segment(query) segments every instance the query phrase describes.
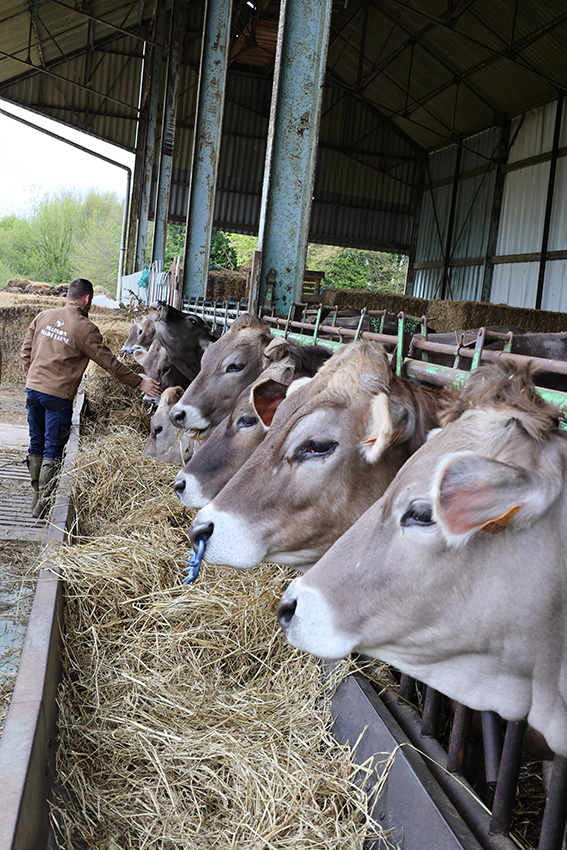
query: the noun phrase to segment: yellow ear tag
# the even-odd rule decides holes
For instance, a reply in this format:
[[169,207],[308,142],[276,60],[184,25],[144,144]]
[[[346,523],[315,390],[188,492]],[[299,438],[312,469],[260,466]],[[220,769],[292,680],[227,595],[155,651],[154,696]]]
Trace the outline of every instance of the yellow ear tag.
[[491,534],[497,534],[503,531],[509,524],[520,509],[520,505],[516,504],[509,509],[509,510],[499,517],[492,520],[488,521],[479,528],[481,530]]

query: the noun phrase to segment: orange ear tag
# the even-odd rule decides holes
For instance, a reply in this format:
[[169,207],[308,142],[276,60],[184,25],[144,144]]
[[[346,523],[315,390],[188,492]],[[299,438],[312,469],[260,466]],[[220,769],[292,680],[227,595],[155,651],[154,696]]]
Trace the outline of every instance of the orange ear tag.
[[520,505],[516,504],[509,509],[509,510],[499,517],[492,520],[488,521],[479,528],[481,530],[491,534],[497,534],[503,531],[509,524],[513,518],[518,512],[520,509]]

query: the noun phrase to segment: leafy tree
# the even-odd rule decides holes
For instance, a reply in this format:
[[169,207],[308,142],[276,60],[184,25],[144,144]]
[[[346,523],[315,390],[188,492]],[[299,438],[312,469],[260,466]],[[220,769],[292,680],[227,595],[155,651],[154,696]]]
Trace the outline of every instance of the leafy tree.
[[87,195],[81,213],[84,224],[82,235],[76,242],[71,253],[71,277],[85,277],[92,281],[94,285],[101,285],[114,295],[116,293],[123,212],[122,204],[115,193],[106,193],[100,194],[92,192]]
[[229,233],[228,236],[230,243],[236,252],[237,260],[237,264],[236,268],[240,269],[245,268],[250,268],[252,263],[252,255],[257,250],[258,240],[256,236],[243,234]]
[[238,267],[236,250],[232,246],[228,235],[222,231],[213,231],[211,240],[210,263],[219,267],[227,269],[235,269]]
[[400,255],[323,245],[310,245],[307,258],[307,268],[325,272],[324,287],[368,289],[372,291],[386,291],[403,292],[407,262],[405,255]]
[[164,268],[168,269],[171,265],[175,257],[183,256],[185,241],[185,235],[186,229],[184,224],[168,223],[166,235],[166,240],[164,262]]

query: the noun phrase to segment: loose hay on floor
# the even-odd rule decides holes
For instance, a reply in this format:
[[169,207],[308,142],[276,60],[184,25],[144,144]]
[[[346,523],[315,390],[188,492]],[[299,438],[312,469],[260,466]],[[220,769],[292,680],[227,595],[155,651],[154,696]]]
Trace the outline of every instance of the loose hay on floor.
[[204,564],[197,583],[181,586],[182,558],[186,556],[189,520],[172,491],[172,469],[141,456],[133,429],[120,428],[113,436],[83,441],[75,487],[79,519],[78,545],[62,547],[57,558],[66,587],[64,679],[59,698],[61,739],[57,762],[62,792],[52,811],[60,847],[70,848],[76,840],[84,850],[144,848],[282,848],[362,848],[365,838],[379,830],[368,815],[368,800],[355,783],[355,769],[347,749],[336,745],[329,732],[330,716],[324,681],[315,659],[288,646],[273,616],[283,588],[293,575],[283,567],[266,566],[242,574]]

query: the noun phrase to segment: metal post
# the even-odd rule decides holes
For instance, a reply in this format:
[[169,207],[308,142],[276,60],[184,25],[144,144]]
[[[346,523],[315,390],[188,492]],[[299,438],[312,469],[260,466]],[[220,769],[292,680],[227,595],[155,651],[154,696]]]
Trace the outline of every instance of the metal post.
[[552,213],[556,171],[557,167],[558,151],[562,120],[564,93],[562,92],[558,95],[557,105],[549,176],[543,229],[537,289],[535,303],[535,309],[541,309],[542,305],[548,247]]
[[444,300],[447,294],[451,257],[452,244],[456,206],[459,183],[462,154],[462,146],[459,144],[457,148],[453,184],[451,202],[447,227],[446,239],[443,268],[441,286],[440,298]]
[[183,297],[187,299],[193,296],[198,297],[206,294],[214,209],[224,109],[232,4],[226,0],[207,0],[205,14],[193,149],[183,267]]
[[498,233],[504,192],[505,176],[503,169],[508,157],[510,137],[510,121],[506,120],[502,125],[496,167],[496,173],[493,191],[491,213],[487,236],[484,263],[482,288],[480,298],[481,302],[490,302],[494,265],[492,259],[496,253]]
[[166,93],[163,117],[158,180],[152,252],[152,262],[164,261],[172,170],[174,149],[179,81],[181,73],[181,62],[185,25],[186,0],[174,0],[171,13],[170,44],[167,71]]
[[262,253],[260,304],[264,302],[267,272],[271,269],[277,271],[273,302],[277,313],[285,316],[291,302],[300,302],[307,248],[312,201],[322,99],[332,5],[331,0],[281,0],[279,26],[259,228],[259,249]]
[[[152,46],[149,60],[151,78],[145,130],[145,145],[143,166],[141,195],[135,254],[135,265],[137,270],[141,269],[145,262],[146,245],[151,193],[153,166],[155,154],[158,107],[160,94],[163,58],[163,49]],[[165,0],[157,0],[155,30],[154,39],[160,45],[164,45],[166,7]]]

